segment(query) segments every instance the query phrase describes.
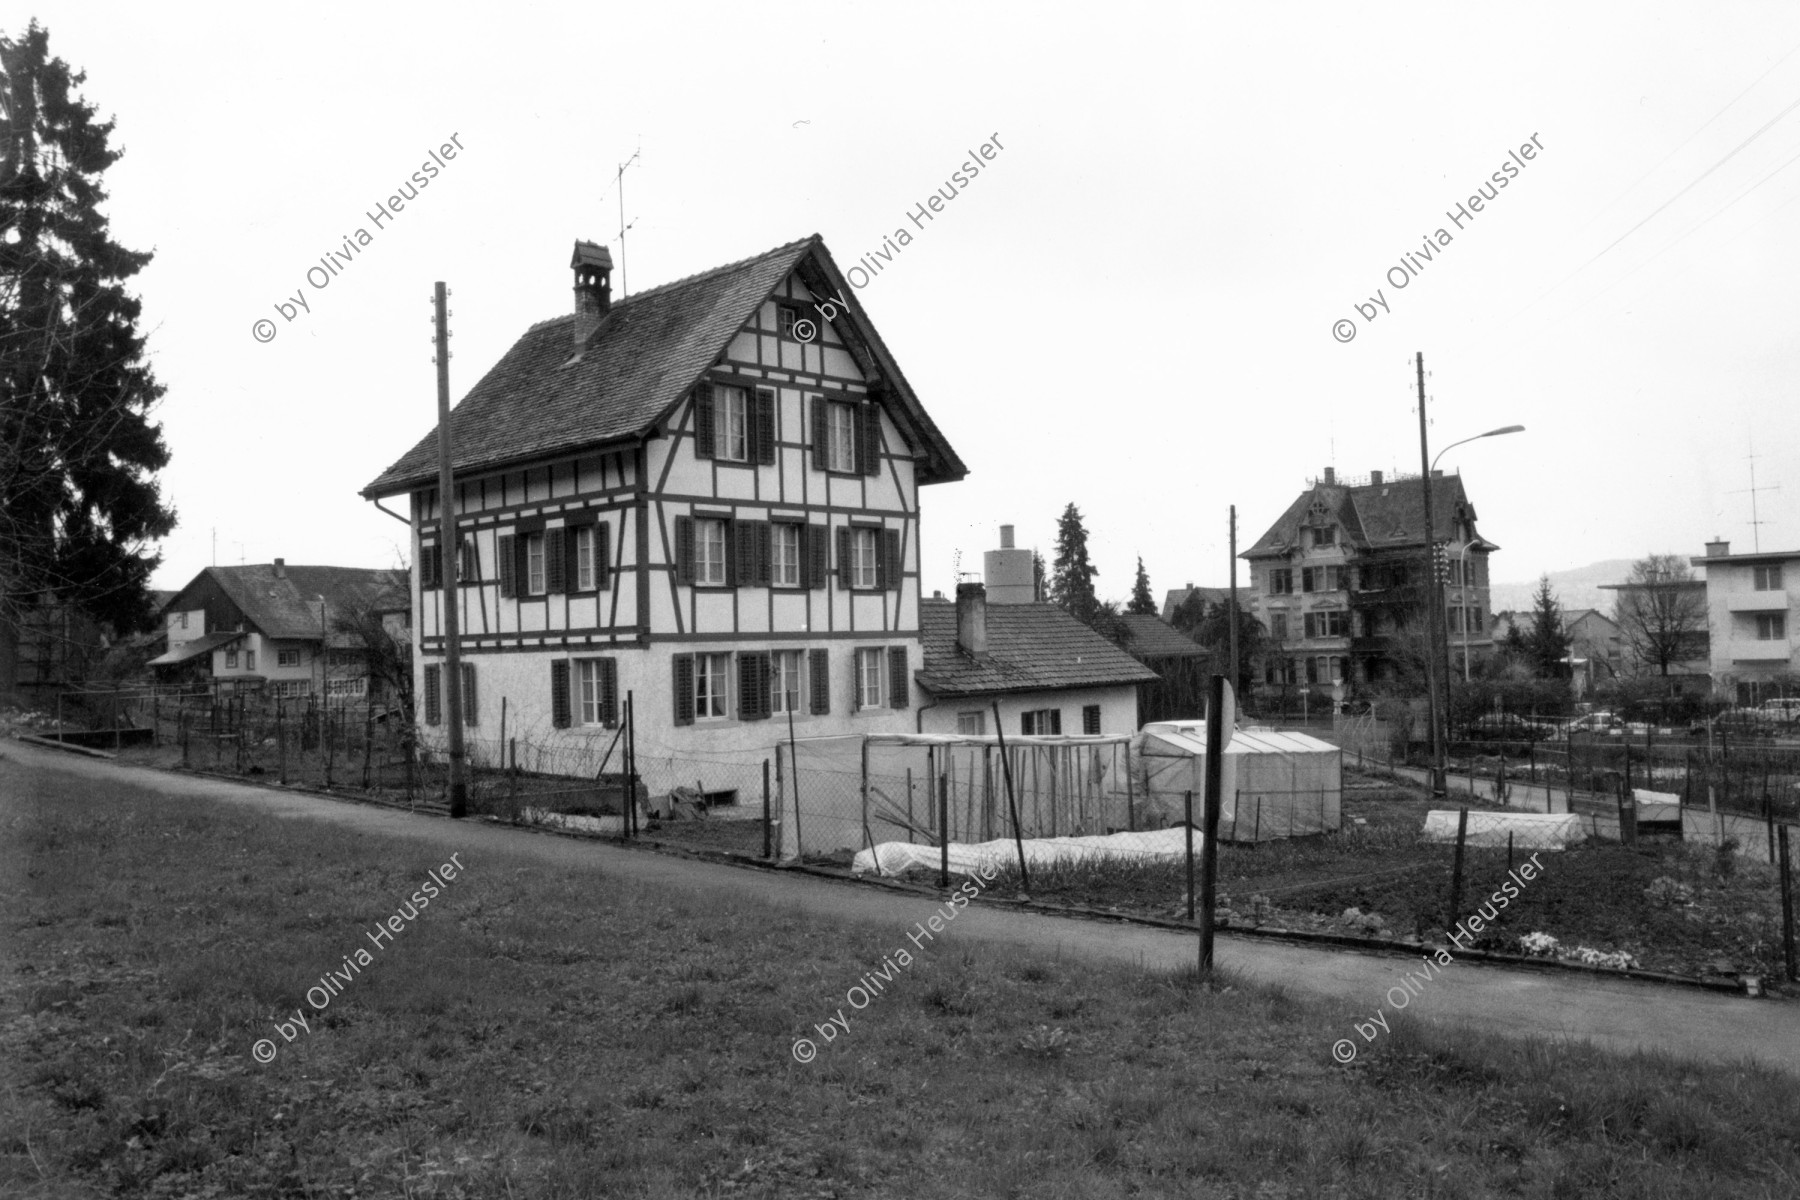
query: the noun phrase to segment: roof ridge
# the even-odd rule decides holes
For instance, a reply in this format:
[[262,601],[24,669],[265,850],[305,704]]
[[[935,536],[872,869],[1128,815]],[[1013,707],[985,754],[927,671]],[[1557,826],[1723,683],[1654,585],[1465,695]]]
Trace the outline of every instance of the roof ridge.
[[666,282],[622,298],[611,306],[613,311],[636,301],[666,292],[672,289],[694,283],[768,259],[784,252],[795,250],[808,243],[819,239],[820,235],[815,233],[805,237],[738,260]]

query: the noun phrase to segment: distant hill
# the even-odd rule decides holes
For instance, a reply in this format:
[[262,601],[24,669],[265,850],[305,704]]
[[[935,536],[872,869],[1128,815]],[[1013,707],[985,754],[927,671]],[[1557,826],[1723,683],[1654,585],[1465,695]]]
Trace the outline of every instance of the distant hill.
[[[1607,613],[1611,613],[1617,593],[1602,590],[1600,585],[1621,583],[1627,578],[1635,559],[1605,560],[1579,568],[1548,572],[1552,589],[1564,611],[1592,608]],[[1490,589],[1490,607],[1493,612],[1530,610],[1539,581],[1533,579],[1528,581],[1494,583]]]

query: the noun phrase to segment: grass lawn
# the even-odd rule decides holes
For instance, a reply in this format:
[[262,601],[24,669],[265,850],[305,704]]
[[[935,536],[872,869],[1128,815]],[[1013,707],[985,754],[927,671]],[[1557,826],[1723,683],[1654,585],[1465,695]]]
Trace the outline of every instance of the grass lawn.
[[[1792,1197],[1800,1187],[1800,1080],[1757,1070],[1685,1066],[1398,1023],[1346,1069],[1330,1050],[1377,998],[1321,1007],[1280,992],[958,948],[953,926],[859,1011],[845,993],[908,943],[903,925],[823,927],[781,912],[546,868],[524,857],[461,853],[463,871],[409,920],[401,908],[449,853],[58,776],[32,776],[0,760],[0,886],[7,953],[0,1003],[0,1193],[10,1196],[813,1197]],[[306,993],[336,969],[348,979],[318,1012]],[[406,924],[379,946],[366,933],[398,910]],[[299,1008],[309,1024],[288,1042],[274,1028]],[[828,1042],[814,1029],[842,1010],[849,1026]],[[796,1037],[820,1043],[815,1062],[794,1061]],[[262,1037],[276,1044],[268,1066],[250,1053]]]

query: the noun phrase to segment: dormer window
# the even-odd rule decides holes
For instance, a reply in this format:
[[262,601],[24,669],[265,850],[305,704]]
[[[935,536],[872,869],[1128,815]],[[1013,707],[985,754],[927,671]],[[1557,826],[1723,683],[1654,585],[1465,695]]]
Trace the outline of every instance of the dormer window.
[[1315,547],[1331,546],[1336,544],[1336,526],[1324,526],[1311,528],[1311,544]]

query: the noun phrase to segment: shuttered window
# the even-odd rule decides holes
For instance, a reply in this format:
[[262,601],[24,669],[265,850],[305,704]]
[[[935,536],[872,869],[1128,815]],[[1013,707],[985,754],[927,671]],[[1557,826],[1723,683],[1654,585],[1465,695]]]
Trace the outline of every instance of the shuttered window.
[[546,592],[551,593],[563,593],[568,590],[566,580],[568,575],[565,545],[565,530],[559,527],[542,532]]
[[856,439],[855,462],[855,471],[865,476],[879,475],[881,459],[880,454],[881,436],[879,407],[871,402],[854,405],[854,419]]
[[859,473],[861,437],[860,407],[856,404],[833,401],[818,396],[815,400],[815,465],[822,470],[846,474]]
[[557,728],[568,728],[571,723],[570,664],[565,660],[556,660],[551,663],[552,712],[553,726]]
[[1083,734],[1088,735],[1101,735],[1101,706],[1097,704],[1083,706]]
[[858,647],[853,657],[853,677],[855,706],[856,710],[884,707],[889,697],[885,686],[884,671],[887,658],[882,647]]
[[877,586],[884,590],[899,590],[903,581],[903,572],[901,552],[900,531],[884,528],[880,533],[880,578]]
[[611,728],[617,726],[617,683],[616,660],[612,658],[584,658],[575,661],[575,713],[581,725]]
[[702,383],[694,390],[694,424],[695,454],[697,458],[710,459],[715,456],[715,410],[713,389],[710,384]]
[[806,566],[806,587],[814,590],[827,588],[829,537],[828,526],[809,524],[802,529]]
[[767,719],[771,714],[771,658],[767,652],[739,652],[738,657],[738,716],[740,720]]
[[769,546],[767,584],[778,587],[799,587],[803,585],[803,546],[805,529],[802,525],[782,522],[768,527],[767,542]]
[[523,560],[521,573],[525,593],[530,596],[544,595],[547,591],[546,554],[546,532],[541,530],[522,535],[522,556]]
[[512,598],[518,596],[517,549],[517,538],[513,535],[500,535],[497,540],[497,555],[500,572],[500,593],[502,597]]
[[773,465],[776,461],[776,393],[772,388],[755,388],[752,406],[752,427],[755,461],[764,465]]
[[822,648],[809,650],[810,670],[810,711],[817,716],[830,713],[829,656],[829,651]]
[[739,586],[769,586],[771,574],[771,527],[767,521],[738,520],[733,522],[732,537],[735,561],[734,583]]
[[441,558],[439,546],[435,543],[421,545],[419,559],[421,588],[426,589],[438,589],[441,585]]
[[1060,735],[1060,709],[1044,709],[1025,712],[1021,714],[1021,733],[1026,736],[1037,736]]
[[672,681],[674,708],[673,719],[676,726],[691,725],[694,721],[694,656],[690,654],[672,655]]
[[424,668],[424,682],[425,720],[428,725],[442,724],[441,669],[438,664],[427,664]]
[[888,652],[888,672],[889,706],[898,711],[903,711],[910,707],[910,698],[908,660],[908,651],[904,646],[890,648]]
[[462,708],[464,726],[476,726],[478,722],[477,691],[476,684],[476,669],[472,663],[461,663],[461,693],[459,697]]
[[805,652],[801,650],[783,650],[772,652],[769,657],[770,667],[769,682],[770,714],[800,713],[801,709]]
[[732,521],[719,518],[676,517],[676,582],[701,586],[732,586],[740,573],[733,554]]

